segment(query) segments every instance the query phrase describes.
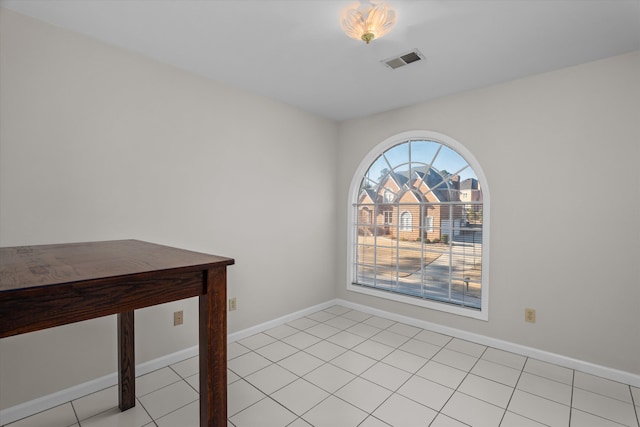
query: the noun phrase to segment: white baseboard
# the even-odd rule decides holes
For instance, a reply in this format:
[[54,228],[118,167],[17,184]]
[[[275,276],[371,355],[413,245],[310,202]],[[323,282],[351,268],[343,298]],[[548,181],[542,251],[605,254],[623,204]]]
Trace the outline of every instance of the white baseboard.
[[631,385],[640,388],[640,375],[603,366],[558,354],[545,351],[509,342],[466,331],[437,324],[377,309],[343,300],[339,299],[333,301],[339,305],[414,326],[484,345],[565,367]]
[[[373,308],[339,299],[334,299],[234,333],[228,335],[227,341],[231,343],[335,305],[339,305],[381,317],[495,348],[533,358],[638,387],[640,387],[640,375],[635,374],[607,367],[549,352],[437,324]],[[0,411],[0,425],[4,425],[117,384],[117,372],[5,409]],[[194,346],[144,363],[136,365],[136,377],[198,355],[198,346]]]
[[50,394],[4,409],[0,411],[0,425],[4,425],[65,403],[83,396],[117,384],[117,374],[114,373]]
[[[5,409],[0,410],[0,426],[7,424],[90,394],[99,391],[117,384],[117,372],[40,397]],[[228,335],[228,342],[230,343],[247,337],[337,304],[337,300],[331,300],[324,303],[301,310],[281,317]],[[197,345],[192,347],[136,365],[136,376],[140,376],[192,357],[199,355],[199,349]]]
[[494,338],[401,315],[381,310],[339,299],[335,299],[250,328],[230,335],[228,341],[233,342],[280,325],[314,312],[335,305],[339,305],[388,319],[429,330],[506,351],[598,376],[640,388],[640,375],[595,364],[581,360]]
[[281,325],[296,319],[330,307],[337,304],[341,304],[341,300],[334,299],[287,315],[281,317],[243,330],[233,333],[228,335],[228,343],[234,342],[258,333]]
[[[105,376],[47,395],[5,409],[0,411],[0,425],[4,425],[54,407],[115,385],[117,384],[117,373],[114,372]],[[136,365],[136,376],[140,376],[170,365],[192,357],[198,355],[198,346],[194,346],[189,348]]]

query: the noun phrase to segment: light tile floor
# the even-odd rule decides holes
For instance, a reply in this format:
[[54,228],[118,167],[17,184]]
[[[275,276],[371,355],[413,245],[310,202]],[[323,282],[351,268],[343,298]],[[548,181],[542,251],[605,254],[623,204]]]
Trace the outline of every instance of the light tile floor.
[[[389,320],[339,306],[335,306],[230,344],[228,350],[228,427],[348,427],[429,426],[434,427],[477,426],[523,427],[532,426],[639,426],[640,396],[639,388]],[[137,406],[121,414],[117,408],[117,389],[112,387],[13,423],[11,427],[121,426],[189,427],[198,425],[198,359],[193,358],[136,378]]]

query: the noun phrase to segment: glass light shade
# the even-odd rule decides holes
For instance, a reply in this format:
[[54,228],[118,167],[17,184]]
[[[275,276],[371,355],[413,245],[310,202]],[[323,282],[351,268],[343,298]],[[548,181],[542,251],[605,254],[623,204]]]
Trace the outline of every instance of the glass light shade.
[[362,40],[369,44],[371,40],[382,37],[392,29],[396,21],[396,16],[395,12],[382,2],[372,2],[368,8],[359,8],[351,7],[347,8],[343,11],[340,23],[343,30],[348,36],[358,40]]

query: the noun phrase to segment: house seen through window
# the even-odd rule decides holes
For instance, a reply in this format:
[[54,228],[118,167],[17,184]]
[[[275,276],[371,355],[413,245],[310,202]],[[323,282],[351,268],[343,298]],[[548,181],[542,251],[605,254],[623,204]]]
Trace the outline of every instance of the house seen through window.
[[354,180],[351,231],[351,267],[349,289],[470,316],[486,320],[486,277],[483,273],[486,237],[484,183],[479,176],[479,167],[467,152],[464,158],[460,151],[465,148],[457,144],[458,151],[451,147],[456,141],[443,142],[441,138],[409,139],[391,144],[368,157],[374,161],[366,160]]

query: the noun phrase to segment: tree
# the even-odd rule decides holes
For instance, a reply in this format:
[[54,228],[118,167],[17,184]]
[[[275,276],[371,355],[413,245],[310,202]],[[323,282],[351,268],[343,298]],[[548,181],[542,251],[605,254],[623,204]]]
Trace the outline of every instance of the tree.
[[384,179],[389,173],[389,169],[387,168],[383,168],[380,173],[380,175],[377,180],[380,184]]

